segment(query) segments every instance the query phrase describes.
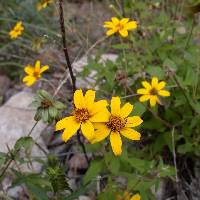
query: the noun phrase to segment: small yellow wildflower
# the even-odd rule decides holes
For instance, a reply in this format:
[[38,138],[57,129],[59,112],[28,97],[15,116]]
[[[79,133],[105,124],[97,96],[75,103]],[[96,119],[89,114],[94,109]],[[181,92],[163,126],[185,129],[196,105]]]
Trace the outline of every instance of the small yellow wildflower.
[[117,19],[119,18],[113,17],[112,16],[111,21],[108,21],[104,22],[104,27],[109,29],[111,29],[107,31],[106,34],[108,36],[112,35],[118,32],[122,37],[127,37],[128,35],[128,31],[131,30],[136,29],[137,27],[137,22],[135,21],[129,21],[129,18],[122,18],[121,20]]
[[93,140],[94,134],[94,129],[93,122],[106,122],[108,119],[108,112],[106,108],[108,104],[106,100],[102,100],[95,102],[95,91],[89,90],[86,93],[84,97],[81,89],[80,90],[76,90],[74,94],[74,108],[72,112],[72,116],[66,117],[56,123],[56,131],[60,130],[65,129],[62,135],[62,137],[63,141],[67,142],[78,130],[80,127],[83,134],[87,139],[89,141]]
[[23,21],[20,21],[16,23],[16,24],[9,33],[10,38],[13,39],[14,39],[21,35],[24,29],[22,22]]
[[159,101],[159,96],[161,96],[165,97],[170,96],[170,92],[166,90],[164,90],[164,88],[166,84],[167,83],[163,81],[159,82],[157,77],[153,77],[151,81],[151,84],[146,81],[143,81],[142,84],[145,87],[137,90],[137,94],[141,94],[142,95],[139,99],[140,102],[144,102],[150,100],[150,104],[152,108],[154,105],[155,107],[156,103],[161,104],[160,99]]
[[138,194],[136,194],[132,196],[130,200],[141,200],[141,196]]
[[112,149],[115,155],[121,155],[122,151],[122,142],[120,134],[127,138],[133,140],[140,140],[141,134],[138,132],[132,129],[132,128],[140,125],[143,121],[139,116],[136,116],[128,117],[130,113],[131,113],[133,109],[133,105],[129,104],[131,103],[126,103],[121,109],[120,106],[121,102],[119,97],[112,97],[111,102],[111,114],[110,112],[106,113],[108,114],[108,121],[101,123],[96,123],[94,124],[96,129],[97,129],[95,132],[95,136],[92,142],[93,143],[99,142],[100,141],[104,139],[110,134],[110,141]]
[[53,2],[53,0],[40,0],[42,1],[38,3],[37,6],[37,10],[39,10],[39,11],[46,8],[49,4]]
[[40,77],[41,79],[41,74],[45,71],[49,69],[49,66],[47,65],[41,67],[40,65],[40,61],[38,59],[35,64],[35,66],[27,65],[24,69],[24,71],[28,74],[23,78],[23,82],[28,86],[32,86]]

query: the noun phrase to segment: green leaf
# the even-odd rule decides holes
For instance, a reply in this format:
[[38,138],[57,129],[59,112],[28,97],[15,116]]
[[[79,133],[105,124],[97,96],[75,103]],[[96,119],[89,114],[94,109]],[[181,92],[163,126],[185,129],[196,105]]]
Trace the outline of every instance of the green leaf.
[[47,191],[43,188],[39,186],[29,183],[26,184],[28,189],[34,197],[38,200],[49,200],[48,196],[47,195]]
[[57,117],[58,113],[57,109],[54,107],[52,106],[48,108],[49,112],[49,115],[54,119]]
[[134,102],[134,107],[133,114],[136,115],[140,116],[146,111],[146,107],[141,103],[140,102],[136,102],[135,104]]
[[115,44],[111,46],[115,49],[129,49],[130,47],[130,45],[128,44]]
[[62,102],[56,101],[54,104],[55,108],[58,108],[56,109],[62,110],[66,109],[66,107]]
[[103,167],[103,165],[102,160],[97,160],[93,161],[90,165],[90,166],[85,175],[84,180],[84,184],[87,184],[88,183],[97,177],[97,176],[101,171]]
[[148,68],[147,66],[146,72],[150,74],[151,76],[155,76],[159,78],[160,79],[164,79],[165,75],[164,71],[162,71],[164,70],[159,67],[153,67],[149,66]]
[[2,152],[0,152],[0,167],[5,163],[7,154]]
[[168,68],[176,70],[177,68],[176,64],[173,62],[175,61],[173,61],[168,58],[166,59],[165,60],[163,64],[163,67],[166,68]]
[[15,151],[17,151],[21,149],[22,147],[26,150],[31,148],[33,146],[34,142],[33,138],[29,136],[24,136],[26,137],[21,137],[21,138],[17,140],[14,146]]

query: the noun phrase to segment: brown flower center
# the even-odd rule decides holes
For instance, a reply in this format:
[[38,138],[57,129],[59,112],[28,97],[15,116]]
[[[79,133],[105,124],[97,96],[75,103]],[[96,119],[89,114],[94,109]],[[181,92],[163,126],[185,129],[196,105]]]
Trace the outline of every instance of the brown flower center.
[[83,122],[87,121],[90,117],[88,110],[84,108],[78,109],[80,108],[75,108],[73,112],[73,114],[78,122],[82,123]]
[[50,108],[48,107],[52,106],[52,102],[46,99],[44,99],[41,103],[41,107],[44,108]]
[[110,121],[105,124],[112,130],[110,131],[117,132],[115,131],[120,132],[121,129],[125,127],[126,123],[126,120],[125,120],[118,116],[113,116],[112,114],[109,120]]
[[36,71],[34,71],[33,76],[37,78],[41,77],[40,76],[40,72]]
[[118,29],[120,30],[124,29],[124,25],[123,25],[119,23],[117,26]]
[[158,89],[152,88],[149,93],[151,94],[149,95],[157,95],[157,90]]

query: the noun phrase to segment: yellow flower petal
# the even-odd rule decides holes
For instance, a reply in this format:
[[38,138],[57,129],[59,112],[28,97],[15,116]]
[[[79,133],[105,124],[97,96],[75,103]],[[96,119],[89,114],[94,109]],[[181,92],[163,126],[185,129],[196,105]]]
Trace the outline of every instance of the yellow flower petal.
[[74,103],[76,108],[84,108],[85,106],[85,104],[82,90],[80,89],[78,90],[76,90],[74,94]]
[[120,20],[120,24],[123,25],[127,24],[127,23],[129,20],[129,18],[124,18]]
[[150,99],[151,95],[142,95],[139,99],[140,102],[144,102]]
[[125,29],[119,30],[120,35],[123,37],[127,37],[128,36],[128,32],[127,29],[123,28]]
[[48,67],[50,66],[46,65],[44,66],[40,69],[40,73],[42,73],[50,68]]
[[166,82],[162,81],[158,83],[157,90],[160,90],[164,88],[166,84]]
[[108,30],[106,33],[107,37],[108,36],[112,35],[117,32],[117,30],[115,29],[110,29],[112,30]]
[[130,200],[141,200],[141,196],[138,194],[136,194],[132,196]]
[[160,90],[159,92],[158,90],[158,94],[161,96],[165,96],[164,97],[170,96],[170,92],[166,90]]
[[94,136],[94,140],[93,138],[92,143],[96,143],[101,141],[105,139],[109,135],[111,130],[107,127],[105,123],[103,125],[102,124],[100,129],[99,127],[99,129],[95,131]]
[[33,75],[34,71],[34,69],[31,65],[27,65],[24,69],[25,72],[29,75]]
[[72,129],[76,129],[77,125],[78,126],[80,127],[80,123],[77,122],[74,116],[69,116],[71,117],[66,117],[62,119],[56,123],[56,128],[55,126],[56,131],[61,130],[65,128],[70,129],[72,125]]
[[35,71],[39,73],[40,73],[40,61],[38,59],[35,64]]
[[112,97],[111,102],[111,114],[116,115],[120,115],[120,106],[121,102],[119,97]]
[[120,134],[117,132],[111,132],[110,137],[110,141],[113,152],[116,156],[117,156],[121,155],[122,151],[122,142]]
[[130,128],[126,128],[122,129],[120,133],[125,137],[132,140],[140,140],[141,136],[142,135],[138,132]]
[[112,22],[108,21],[109,22],[104,22],[104,27],[107,28],[115,28],[114,24]]
[[94,127],[92,123],[88,120],[87,121],[81,124],[81,130],[86,139],[91,142],[94,137]]
[[123,118],[125,118],[132,112],[133,108],[133,105],[129,104],[131,103],[127,103],[121,108],[120,112],[120,116]]
[[95,102],[92,107],[90,111],[89,109],[90,112],[92,116],[93,115],[98,112],[102,111],[102,109],[104,109],[108,106],[108,102],[105,100],[101,100],[96,102]]
[[153,77],[151,83],[152,87],[156,88],[157,90],[158,82],[158,78],[157,77]]
[[150,103],[151,107],[154,107],[156,104],[157,100],[157,96],[153,95],[151,95],[150,98]]
[[140,125],[143,121],[139,116],[135,116],[131,117],[128,117],[127,120],[126,127],[135,127]]
[[98,112],[91,117],[90,116],[90,121],[93,122],[108,122],[110,117],[110,112],[106,109],[101,110],[103,111]]
[[37,79],[35,77],[31,76],[26,76],[23,78],[23,82],[29,87],[33,85],[36,81]]
[[64,132],[62,134],[62,139],[65,143],[66,142],[75,134],[76,134],[76,133],[78,130],[80,126],[80,124],[78,123],[72,123],[70,126],[70,127],[65,128]]
[[95,98],[95,94],[96,92],[92,90],[88,90],[85,95],[84,99],[85,101],[85,106],[89,109],[91,109],[93,106]]
[[151,86],[147,81],[142,81],[142,84],[146,89],[151,90],[152,87]]
[[137,92],[137,94],[145,94],[143,95],[148,94],[149,94],[149,90],[145,89],[141,88],[143,89],[138,89]]
[[130,21],[132,22],[128,22],[125,26],[126,29],[129,30],[136,29],[137,27],[137,22],[135,21]]
[[111,19],[113,23],[115,26],[119,24],[119,22],[120,22],[118,18],[114,17],[111,18]]

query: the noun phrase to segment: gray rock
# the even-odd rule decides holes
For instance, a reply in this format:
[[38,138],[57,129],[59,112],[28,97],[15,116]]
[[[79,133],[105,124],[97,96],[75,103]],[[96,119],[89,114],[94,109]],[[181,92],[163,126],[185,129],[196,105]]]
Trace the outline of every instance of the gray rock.
[[[1,107],[0,108],[0,132],[1,136],[0,145],[0,152],[4,152],[7,153],[8,151],[7,145],[11,150],[13,148],[15,143],[20,137],[27,136],[29,132],[35,123],[34,118],[35,113],[35,109],[31,108],[30,105],[33,99],[34,94],[27,92],[23,91],[15,95],[9,99],[7,103],[6,103]],[[44,143],[41,138],[40,135],[42,131],[45,127],[45,125],[41,123],[38,123],[31,135],[35,141],[36,140],[42,147],[45,147]],[[40,164],[36,163],[35,162],[31,168],[27,167],[28,166],[23,166],[21,170],[28,171],[30,171],[29,170],[38,172],[41,168]],[[35,144],[32,149],[31,156],[44,156],[43,154]]]
[[82,196],[84,195],[78,197],[80,198],[77,200],[91,200],[91,198],[87,196]]
[[4,96],[7,90],[9,89],[10,85],[10,80],[7,76],[3,75],[0,75],[0,96]]
[[[77,77],[77,87],[80,88],[86,88],[88,89],[93,88],[97,90],[98,90],[98,86],[96,84],[95,76],[97,72],[94,70],[92,70],[87,78],[83,80],[81,77]],[[88,63],[88,58],[85,56],[79,60],[76,62],[75,62],[72,64],[73,68],[74,69],[76,74],[80,73]],[[100,56],[102,57],[101,58],[99,62],[100,63],[102,64],[102,68],[103,67],[105,66],[105,62],[109,60],[113,62],[115,62],[118,56],[115,54],[104,54]]]

